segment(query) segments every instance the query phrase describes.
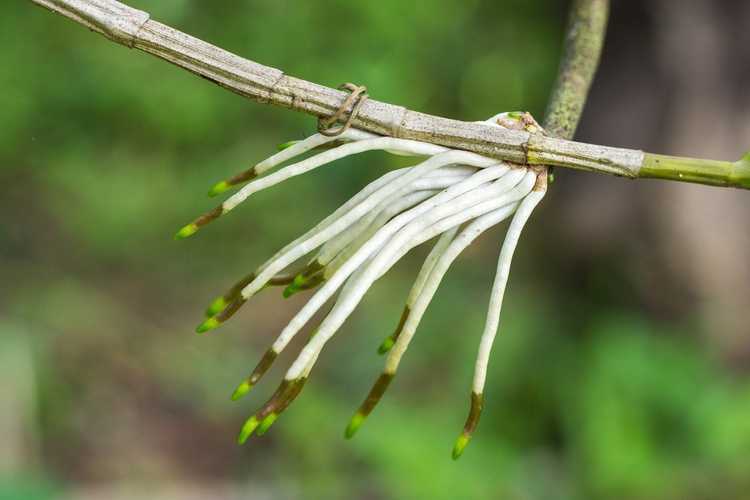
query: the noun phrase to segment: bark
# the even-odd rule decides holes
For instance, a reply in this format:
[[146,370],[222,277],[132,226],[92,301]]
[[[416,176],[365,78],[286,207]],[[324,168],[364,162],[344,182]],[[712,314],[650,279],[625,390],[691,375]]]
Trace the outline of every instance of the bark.
[[[353,126],[373,133],[429,142],[523,164],[565,167],[632,178],[649,177],[750,189],[750,161],[733,163],[687,159],[671,157],[667,165],[638,150],[588,144],[496,127],[482,123],[460,121],[426,114],[368,98],[352,122]],[[148,13],[127,6],[114,0],[30,0],[36,4],[69,18],[105,36],[114,42],[152,54],[257,102],[274,104],[321,117],[332,116],[346,98],[347,93],[286,75],[283,71],[250,61],[151,19]],[[568,54],[563,63],[560,82],[551,103],[553,133],[570,134],[575,128],[590,82],[584,70],[595,68],[601,43],[600,38],[579,35],[602,31],[606,20],[606,1],[580,0],[575,3]],[[689,162],[690,176],[679,176],[680,170]]]

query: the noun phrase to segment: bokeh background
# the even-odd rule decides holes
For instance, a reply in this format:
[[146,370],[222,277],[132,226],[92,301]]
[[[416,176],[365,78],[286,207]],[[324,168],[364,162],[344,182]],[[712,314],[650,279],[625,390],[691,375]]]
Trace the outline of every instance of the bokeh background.
[[[187,241],[173,241],[174,230],[215,203],[204,196],[209,185],[274,152],[276,144],[313,133],[312,118],[251,103],[152,57],[117,46],[27,2],[3,2],[0,13],[0,499],[479,498],[532,499],[747,499],[750,491],[750,195],[746,192],[652,181],[633,181],[559,170],[549,196],[523,236],[515,262],[489,376],[486,409],[475,438],[460,461],[450,460],[450,449],[466,415],[472,367],[502,232],[489,233],[465,253],[437,294],[392,388],[354,440],[343,441],[342,430],[383,366],[375,347],[393,329],[424,250],[418,251],[379,282],[322,357],[302,396],[265,437],[240,448],[233,443],[238,427],[275,387],[289,356],[247,400],[232,404],[227,396],[306,298],[282,299],[276,291],[261,294],[219,332],[201,337],[192,333],[207,302],[289,240],[318,221],[368,181],[404,162],[377,152],[345,161],[262,193],[227,218]],[[549,0],[387,0],[354,2],[339,0],[130,0],[155,18],[244,56],[331,87],[346,81],[366,83],[375,98],[450,117],[477,121],[502,110],[528,110],[541,117],[557,67],[568,3]],[[750,4],[743,1],[615,1],[603,62],[577,136],[578,140],[669,153],[736,160],[750,145]]]

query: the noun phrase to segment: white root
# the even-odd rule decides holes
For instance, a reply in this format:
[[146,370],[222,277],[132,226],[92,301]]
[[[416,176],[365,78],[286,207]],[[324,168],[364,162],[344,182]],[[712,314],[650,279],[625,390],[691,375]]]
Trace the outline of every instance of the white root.
[[449,267],[462,251],[484,232],[508,218],[518,208],[518,203],[513,203],[479,217],[470,223],[451,243],[440,256],[430,272],[429,276],[420,292],[412,304],[410,313],[386,361],[385,372],[395,374],[401,359],[408,347],[426,310]]
[[[321,324],[316,335],[304,348],[287,373],[285,378],[289,380],[296,378],[312,356],[332,337],[357,304],[371,284],[384,272],[381,266],[398,253],[403,254],[411,248],[457,225],[522,198],[531,191],[537,177],[533,172],[528,172],[521,184],[510,191],[498,188],[494,191],[489,189],[482,194],[490,200],[472,205],[466,196],[459,203],[439,206],[424,220],[417,220],[392,240],[373,260],[360,279],[363,283],[357,287],[331,311]],[[371,243],[367,243],[331,279],[308,303],[302,311],[315,302],[318,295],[322,297],[326,295],[325,286],[335,285],[336,277],[347,270],[350,274],[360,263],[356,256]],[[289,322],[292,328],[287,327],[274,345],[274,350],[287,343],[307,320],[304,315],[299,314]],[[487,188],[479,188],[473,194]],[[373,240],[377,241],[377,235]]]
[[[296,176],[301,175],[322,166],[342,158],[367,151],[389,149],[398,150],[413,154],[430,156],[443,152],[445,148],[426,143],[401,139],[397,139],[386,137],[379,137],[345,144],[321,153],[291,165],[284,167],[273,173],[250,182],[243,187],[236,193],[228,198],[221,206],[224,213],[230,211],[253,194]],[[475,155],[479,158],[485,157]]]
[[[246,179],[253,178],[221,205],[221,214],[230,211],[253,194],[342,158],[367,151],[381,150],[394,154],[428,157],[415,165],[389,172],[370,183],[317,225],[287,245],[256,269],[253,279],[242,290],[226,317],[231,316],[244,301],[262,289],[277,275],[299,260],[313,253],[307,267],[284,294],[322,284],[284,328],[250,378],[240,386],[244,394],[268,368],[269,364],[289,343],[324,305],[337,295],[332,307],[285,374],[284,379],[298,389],[309,375],[324,347],[355,309],[374,282],[386,273],[412,249],[434,238],[438,238],[421,267],[407,297],[405,311],[397,331],[383,350],[391,347],[384,368],[385,385],[374,387],[371,397],[379,399],[398,367],[427,309],[450,266],[481,234],[512,216],[500,253],[483,333],[479,345],[473,381],[473,397],[482,398],[490,353],[498,328],[501,308],[513,254],[524,226],[545,193],[538,185],[538,171],[475,154],[426,143],[380,136],[351,128],[335,138],[317,134],[298,142],[255,165],[252,169],[218,186],[216,193]],[[503,113],[487,121],[496,126],[516,126],[515,116]],[[327,144],[336,146],[285,166],[287,162]],[[369,408],[355,415],[354,430],[373,407],[371,398]],[[210,317],[207,321],[212,328],[225,320],[225,316]],[[264,433],[275,416],[261,428]],[[208,222],[196,220],[196,227]]]
[[490,353],[498,328],[503,298],[509,275],[512,258],[522,231],[532,212],[545,195],[545,189],[531,192],[521,203],[509,227],[499,256],[496,274],[492,289],[484,331],[481,338],[475,365],[475,372],[473,382],[473,393],[482,394],[485,382]]
[[[489,167],[497,164],[494,160],[461,151],[451,151],[434,156],[411,169],[391,182],[377,189],[369,198],[365,199],[327,227],[269,263],[258,275],[255,280],[243,289],[242,296],[247,299],[262,288],[276,274],[297,260],[310,252],[344,230],[374,207],[381,201],[396,192],[401,188],[432,171],[445,166],[459,163],[468,164],[479,167]],[[464,193],[473,187],[472,179],[482,175],[486,171],[491,169],[486,168],[467,179],[449,188],[444,192],[434,197],[440,202],[445,198],[444,194],[450,192],[451,197],[455,191],[462,189]],[[507,169],[508,168],[499,166],[495,168]]]
[[[444,189],[468,177],[469,173],[455,175],[437,176],[426,175],[423,179],[418,179],[405,188],[382,201],[371,211],[347,229],[324,244],[315,259],[321,265],[326,265],[332,260],[346,247],[358,238],[376,219],[383,220],[383,213],[390,215],[379,225],[384,224],[388,219],[413,205],[403,205],[398,202],[412,193],[422,191],[428,191],[434,193],[438,190]],[[433,173],[440,173],[441,169]]]
[[[508,169],[503,166],[496,166],[479,172],[425,201],[413,208],[399,215],[384,226],[341,267],[307,303],[282,331],[272,348],[279,353],[310,318],[333,294],[350,275],[368,258],[394,234],[403,226],[415,219],[457,197],[464,194],[478,192],[477,186],[481,186],[505,173]],[[269,267],[266,271],[273,269]],[[274,275],[277,270],[272,271]]]

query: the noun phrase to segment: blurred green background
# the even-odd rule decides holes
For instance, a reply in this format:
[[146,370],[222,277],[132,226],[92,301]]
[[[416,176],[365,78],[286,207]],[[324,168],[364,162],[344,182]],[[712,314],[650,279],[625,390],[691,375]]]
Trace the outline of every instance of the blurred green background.
[[[303,394],[265,437],[238,448],[233,441],[241,423],[270,393],[290,358],[286,355],[254,394],[237,404],[228,395],[306,298],[283,299],[274,291],[261,294],[218,332],[200,338],[192,332],[209,300],[377,176],[405,161],[376,152],[344,161],[257,195],[229,217],[186,241],[173,241],[174,230],[214,204],[204,193],[215,182],[273,153],[276,144],[313,133],[313,118],[252,103],[149,56],[117,46],[27,2],[4,2],[0,15],[0,381],[0,499],[469,498],[540,499],[747,499],[750,488],[750,329],[746,320],[750,287],[749,194],[704,187],[624,180],[563,171],[520,241],[489,375],[485,411],[475,438],[460,461],[450,460],[450,449],[466,415],[473,363],[502,232],[491,231],[465,253],[440,289],[388,394],[353,441],[342,440],[343,429],[383,365],[375,348],[394,327],[425,250],[416,251],[377,284],[322,357]],[[254,60],[332,87],[346,80],[366,84],[374,98],[456,118],[478,121],[503,110],[528,110],[540,118],[557,69],[567,5],[553,0],[304,1],[300,0],[130,0],[158,20]],[[616,1],[602,67],[577,138],[664,153],[735,159],[750,145],[749,48],[747,2]]]

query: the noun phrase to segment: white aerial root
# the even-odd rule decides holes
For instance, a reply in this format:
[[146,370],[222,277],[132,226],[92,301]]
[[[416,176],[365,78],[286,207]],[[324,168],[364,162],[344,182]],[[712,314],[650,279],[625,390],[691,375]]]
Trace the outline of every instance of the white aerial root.
[[[428,157],[416,165],[389,172],[367,186],[313,228],[289,244],[211,304],[206,319],[198,328],[199,333],[214,329],[234,314],[248,299],[268,286],[285,286],[284,296],[322,285],[289,322],[249,376],[235,389],[233,400],[251,391],[278,355],[324,305],[336,296],[330,309],[290,367],[275,394],[244,424],[238,440],[242,443],[253,433],[263,434],[298,395],[321,352],[374,283],[413,248],[438,236],[410,291],[398,327],[380,346],[379,352],[388,353],[384,370],[347,428],[347,437],[352,436],[382,397],[412,339],[425,312],[452,262],[482,233],[513,215],[501,250],[476,364],[469,417],[454,449],[454,458],[461,454],[477,424],[483,403],[483,392],[490,352],[498,327],[501,306],[513,254],[523,227],[546,190],[546,172],[428,143],[379,136],[351,128],[335,138],[317,134],[293,144],[246,171],[215,185],[209,194],[216,195],[244,183],[240,190],[214,209],[181,229],[177,237],[188,237],[204,225],[231,210],[254,193],[348,156],[377,149],[394,154]],[[528,114],[502,113],[487,121],[497,126],[520,128],[539,127]],[[315,251],[301,270],[289,274],[286,269]],[[286,162],[315,151],[306,159],[282,166]],[[276,166],[281,168],[259,178]]]
[[[286,345],[318,306],[325,302],[333,289],[350,274],[359,267],[372,251],[380,250],[362,274],[361,281],[329,314],[322,323],[316,336],[304,347],[297,360],[292,364],[285,378],[289,380],[297,378],[309,359],[332,337],[372,284],[387,268],[393,257],[402,255],[415,246],[439,234],[471,219],[509,203],[516,201],[530,191],[535,181],[535,174],[529,172],[525,183],[519,188],[512,182],[499,186],[493,185],[475,190],[460,197],[457,203],[445,203],[431,210],[422,217],[413,221],[380,248],[381,241],[395,231],[390,227],[397,228],[402,217],[410,215],[423,206],[420,205],[396,218],[382,229],[358,251],[347,262],[321,289],[290,322],[288,327],[282,333],[274,346],[278,352]],[[509,173],[508,177],[524,172],[519,169]],[[508,184],[514,184],[513,189],[506,191]]]

